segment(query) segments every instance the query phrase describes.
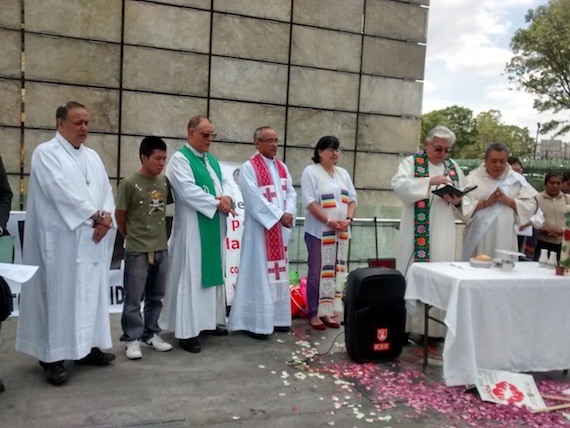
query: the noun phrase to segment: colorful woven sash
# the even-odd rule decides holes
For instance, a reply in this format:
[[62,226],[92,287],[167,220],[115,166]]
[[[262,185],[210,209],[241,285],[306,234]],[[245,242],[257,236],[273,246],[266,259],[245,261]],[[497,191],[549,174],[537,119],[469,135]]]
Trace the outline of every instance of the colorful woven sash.
[[[323,225],[321,240],[321,271],[320,275],[318,317],[331,316],[343,312],[342,292],[347,273],[347,265],[349,241],[349,232],[337,232],[329,226]],[[335,180],[340,188],[340,193],[328,174],[319,163],[314,165],[318,186],[318,190],[321,194],[321,207],[330,220],[346,220],[349,200],[348,184],[337,170],[334,174]]]
[[[430,262],[429,243],[430,238],[429,231],[430,198],[426,198],[415,203],[414,216],[414,249],[413,258],[414,262]],[[414,177],[419,178],[424,178],[429,177],[429,167],[427,155],[424,150],[422,150],[414,155]],[[458,177],[455,165],[448,157],[443,162],[446,169],[449,169],[449,176],[455,186],[458,181]]]

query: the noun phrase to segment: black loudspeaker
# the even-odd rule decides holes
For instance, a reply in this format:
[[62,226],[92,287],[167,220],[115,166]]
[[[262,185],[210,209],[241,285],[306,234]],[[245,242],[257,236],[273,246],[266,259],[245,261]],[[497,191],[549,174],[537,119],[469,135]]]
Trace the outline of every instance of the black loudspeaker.
[[358,363],[381,362],[391,361],[400,355],[406,339],[405,330],[406,312],[404,299],[405,287],[405,280],[402,274],[397,270],[384,268],[362,268],[351,272],[348,277],[344,306],[345,340],[347,350],[351,358]]

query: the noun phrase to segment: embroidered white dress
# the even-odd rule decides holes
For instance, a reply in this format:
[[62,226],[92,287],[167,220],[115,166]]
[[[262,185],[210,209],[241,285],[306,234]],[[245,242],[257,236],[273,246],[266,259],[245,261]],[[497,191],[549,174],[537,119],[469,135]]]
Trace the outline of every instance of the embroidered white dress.
[[[296,193],[293,187],[291,177],[286,167],[287,175],[287,181],[285,193],[280,186],[275,186],[277,197],[273,199],[271,203],[262,195],[258,187],[256,175],[251,163],[247,160],[240,169],[239,185],[245,205],[244,231],[240,256],[240,261],[235,294],[229,319],[229,330],[236,331],[244,330],[260,334],[271,334],[276,326],[282,327],[291,325],[291,307],[290,298],[288,292],[286,298],[274,302],[269,282],[265,244],[265,230],[274,226],[281,218],[285,212],[292,214],[294,219],[296,214]],[[274,161],[264,157],[273,178],[273,183],[279,183],[279,174]],[[286,246],[289,239],[290,229],[283,228],[283,241]],[[288,265],[287,270],[280,275],[286,275],[288,281]]]
[[92,239],[94,230],[90,218],[98,209],[114,213],[114,199],[106,171],[97,153],[82,144],[77,150],[58,133],[55,138],[38,146],[32,156],[24,239],[23,260],[26,265],[39,265],[39,270],[31,280],[22,286],[16,345],[18,351],[31,355],[44,362],[83,358],[95,347],[107,349],[112,347],[108,312],[109,298],[109,269],[116,229],[112,228],[97,245]]
[[[202,258],[198,212],[209,218],[213,218],[217,210],[218,201],[215,196],[227,195],[233,198],[233,189],[222,172],[222,183],[208,163],[207,168],[214,183],[216,195],[211,195],[196,185],[194,175],[188,160],[180,151],[173,154],[165,172],[171,187],[175,203],[175,212],[172,230],[169,242],[169,269],[163,309],[159,318],[159,325],[161,329],[173,331],[176,338],[185,339],[196,337],[204,330],[214,330],[217,325],[225,325],[225,290],[223,284],[204,288],[202,284]],[[223,260],[226,231],[226,216],[220,213],[221,247]],[[188,145],[196,156],[203,156]]]

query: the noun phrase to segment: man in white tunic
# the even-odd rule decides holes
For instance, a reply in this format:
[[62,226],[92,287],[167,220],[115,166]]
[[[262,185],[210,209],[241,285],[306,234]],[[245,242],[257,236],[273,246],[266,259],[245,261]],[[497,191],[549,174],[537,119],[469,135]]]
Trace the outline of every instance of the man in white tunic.
[[[437,126],[428,133],[422,150],[417,154],[407,157],[400,163],[398,171],[392,179],[392,187],[396,195],[403,202],[403,208],[400,227],[399,245],[395,268],[405,275],[410,265],[415,262],[438,262],[455,260],[456,235],[455,220],[461,218],[462,202],[461,197],[442,197],[432,194],[433,190],[449,184],[461,189],[465,186],[466,180],[459,166],[449,156],[456,138],[454,133],[446,127]],[[423,305],[419,305],[412,317],[408,317],[406,330],[416,333],[424,334]],[[430,337],[445,337],[445,327],[431,320],[428,326]],[[443,320],[444,312],[437,309],[431,309],[430,316]]]
[[76,102],[69,102],[56,110],[57,133],[53,139],[38,146],[33,152],[24,236],[23,259],[25,264],[39,266],[38,272],[21,290],[20,312],[17,332],[16,349],[39,359],[49,382],[55,386],[68,381],[68,373],[64,366],[64,360],[70,359],[82,364],[103,365],[115,359],[114,355],[99,350],[112,347],[108,312],[109,296],[109,269],[116,229],[113,225],[114,205],[112,190],[103,163],[95,151],[84,146],[88,131],[88,113],[84,106]]
[[526,225],[537,210],[537,203],[535,197],[538,193],[526,180],[523,176],[513,170],[507,161],[509,154],[508,147],[501,143],[491,143],[486,149],[484,163],[470,173],[467,179],[468,185],[474,185],[479,186],[465,198],[470,202],[464,207],[464,215],[471,219],[464,232],[464,242],[462,256],[462,260],[468,260],[472,257],[482,254],[495,258],[495,250],[518,251],[518,245],[515,225]]
[[242,331],[256,339],[266,339],[274,331],[288,331],[291,324],[291,311],[287,253],[286,248],[294,222],[296,210],[296,193],[293,187],[291,177],[285,164],[276,158],[279,140],[276,131],[266,126],[254,130],[254,142],[258,152],[240,168],[239,184],[245,205],[244,229],[236,289],[229,320],[229,329],[233,331]]
[[223,174],[216,159],[208,153],[212,141],[216,136],[212,123],[204,116],[195,116],[188,122],[188,143],[173,155],[165,171],[171,187],[175,204],[175,214],[169,246],[170,263],[163,309],[159,319],[159,326],[163,329],[173,331],[182,348],[189,352],[197,353],[202,350],[198,337],[201,332],[217,335],[228,335],[225,326],[225,295],[223,271],[224,242],[226,231],[226,216],[232,212],[232,187]]

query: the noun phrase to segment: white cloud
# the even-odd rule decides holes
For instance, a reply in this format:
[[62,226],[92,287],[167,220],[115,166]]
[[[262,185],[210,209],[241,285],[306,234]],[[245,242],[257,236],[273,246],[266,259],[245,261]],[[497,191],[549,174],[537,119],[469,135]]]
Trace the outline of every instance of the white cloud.
[[533,107],[533,97],[524,91],[512,89],[504,73],[505,65],[512,56],[509,45],[514,32],[525,25],[524,17],[528,9],[533,9],[540,5],[546,4],[548,0],[432,0],[430,4],[424,89],[424,101],[422,111],[425,112],[457,105],[471,109],[475,114],[492,109],[500,110],[505,123],[528,128],[531,135],[535,133],[538,122],[545,123],[555,116],[548,113],[538,113]]

